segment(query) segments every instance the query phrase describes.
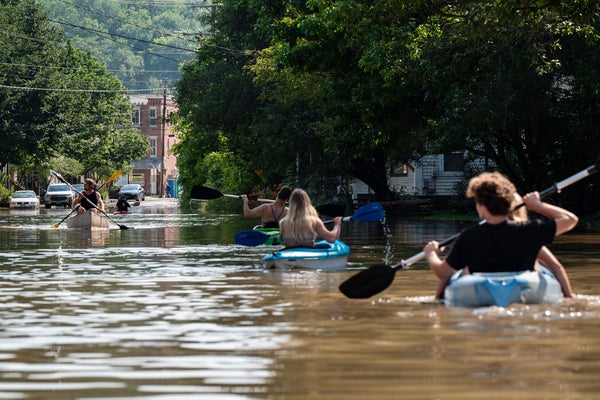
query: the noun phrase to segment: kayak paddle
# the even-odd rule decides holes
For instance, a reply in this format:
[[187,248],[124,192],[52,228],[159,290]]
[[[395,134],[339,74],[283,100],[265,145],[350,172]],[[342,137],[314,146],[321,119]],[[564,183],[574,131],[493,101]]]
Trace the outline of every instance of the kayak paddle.
[[113,181],[119,177],[122,173],[122,171],[121,170],[117,170],[108,178],[107,178],[97,190],[101,189],[103,187],[107,184]]
[[79,204],[75,209],[71,210],[71,212],[60,221],[52,226],[54,228],[58,228],[61,223],[62,223],[67,219],[75,212],[78,210],[79,206]]
[[[104,215],[105,216],[112,222],[116,224],[121,230],[125,230],[129,229],[127,226],[120,224],[108,215],[105,211],[101,209],[93,203],[89,202],[92,206],[94,208]],[[68,182],[57,172],[53,170],[50,170],[51,174],[61,181],[62,182],[66,184],[75,192],[79,195],[82,193],[80,192],[76,189]]]
[[[344,223],[352,220],[360,222],[374,222],[379,221],[385,218],[385,212],[382,206],[378,203],[369,203],[356,210],[352,216],[347,216],[343,218]],[[238,232],[235,236],[235,243],[246,246],[257,246],[265,243],[271,235],[255,230],[247,230]],[[332,223],[334,220],[323,221],[325,224]]]
[[[256,230],[244,230],[235,234],[234,238],[236,243],[241,245],[255,247],[263,244],[270,238],[269,234]],[[278,235],[278,232],[273,233]]]
[[[406,270],[413,264],[425,258],[425,254],[423,251],[405,260],[403,260],[399,263],[391,266],[383,264],[373,266],[354,275],[345,281],[339,286],[339,290],[348,298],[368,298],[383,291],[390,286],[394,279],[395,275],[398,270]],[[595,173],[600,167],[600,163],[597,163],[562,181],[557,183],[540,193],[541,198],[554,193],[559,192],[564,188],[582,179]],[[440,243],[440,248],[451,243],[459,237],[460,232]],[[520,208],[526,204],[520,203],[515,209]],[[479,224],[486,223],[483,219]]]
[[[241,198],[241,195],[237,195],[227,194],[221,192],[215,189],[209,187],[198,185],[194,185],[191,190],[190,195],[191,199],[202,200],[210,200],[217,199],[223,197]],[[255,200],[261,202],[275,202],[275,200],[249,197],[249,199]]]

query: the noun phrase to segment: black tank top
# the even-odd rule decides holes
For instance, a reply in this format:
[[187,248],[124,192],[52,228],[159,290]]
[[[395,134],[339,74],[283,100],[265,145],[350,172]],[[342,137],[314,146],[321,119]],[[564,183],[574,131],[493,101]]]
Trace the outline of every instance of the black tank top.
[[84,199],[82,199],[81,204],[82,207],[87,210],[94,208],[96,208],[90,204],[97,206],[98,200],[97,193],[98,192],[94,191],[89,195],[84,192],[82,192]]

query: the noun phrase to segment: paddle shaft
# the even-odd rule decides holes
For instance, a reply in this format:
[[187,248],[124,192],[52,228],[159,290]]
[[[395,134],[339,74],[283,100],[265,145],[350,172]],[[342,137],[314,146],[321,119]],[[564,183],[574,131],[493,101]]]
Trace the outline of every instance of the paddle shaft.
[[[93,203],[89,201],[87,202],[94,208],[100,212],[105,216],[112,222],[116,224],[118,226],[123,230],[129,229],[127,226],[120,224],[112,219],[106,212]],[[79,195],[81,195],[81,192],[80,192],[76,189],[69,183],[58,173],[55,171],[50,170],[52,171],[50,172],[62,182],[66,184],[74,191]]]
[[[212,188],[200,185],[196,185],[192,187],[190,194],[191,199],[198,200],[212,200],[217,199],[222,197],[241,198],[241,195],[226,194]],[[258,198],[248,198],[254,200],[261,202],[275,202],[275,200]]]
[[[560,191],[566,187],[597,172],[599,165],[595,164],[569,177],[540,192],[540,198],[543,198],[549,195]],[[406,269],[411,265],[421,260],[425,257],[425,253],[423,251],[391,267],[394,269]],[[461,231],[440,243],[440,248],[451,243],[459,237]],[[524,202],[515,207],[515,209],[525,206]],[[485,219],[478,223],[481,224],[485,223]]]
[[[273,203],[277,200],[258,198],[253,198],[249,197],[249,200],[252,200],[260,202],[268,202]],[[241,198],[241,195],[223,194],[221,194],[225,197],[237,198]]]
[[53,225],[54,228],[58,228],[58,226],[71,216],[79,207],[78,205],[75,209],[71,210],[72,211],[59,222]]
[[113,181],[119,177],[122,173],[122,171],[121,170],[117,170],[115,173],[105,180],[102,184],[98,189],[99,190],[107,184]]

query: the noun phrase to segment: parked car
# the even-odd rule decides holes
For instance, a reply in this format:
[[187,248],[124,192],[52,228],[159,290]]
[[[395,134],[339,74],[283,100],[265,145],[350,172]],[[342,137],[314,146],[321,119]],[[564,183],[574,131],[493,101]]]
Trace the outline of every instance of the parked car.
[[39,208],[40,204],[40,200],[34,191],[30,190],[16,190],[10,198],[9,208],[30,208],[35,209]]
[[44,202],[45,208],[51,208],[52,205],[58,206],[71,207],[73,200],[73,193],[70,188],[67,184],[59,183],[49,184],[46,193],[44,197]]
[[119,195],[123,195],[127,199],[132,199],[140,201],[145,201],[145,194],[144,190],[142,186],[138,184],[125,184],[119,191]]

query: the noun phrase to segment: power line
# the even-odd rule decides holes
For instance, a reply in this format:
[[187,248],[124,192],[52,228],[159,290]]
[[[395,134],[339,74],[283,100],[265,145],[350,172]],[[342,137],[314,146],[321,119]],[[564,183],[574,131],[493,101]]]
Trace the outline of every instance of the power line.
[[121,19],[86,7],[81,6],[65,0],[58,0],[63,3],[68,4],[76,8],[91,12],[104,17],[110,19],[117,21],[123,24],[131,25],[136,27],[150,32],[157,33],[163,36],[169,36],[196,44],[199,42],[187,39],[180,36],[174,35],[170,33],[156,30],[137,24],[127,21]]
[[[164,90],[162,87],[158,88],[136,89],[72,89],[50,88],[26,87],[18,86],[4,85],[0,84],[0,88],[22,91],[42,91],[57,92],[80,93],[124,93],[147,92],[160,92]],[[168,88],[169,90],[173,90],[175,88]]]
[[141,73],[177,73],[181,71],[177,70],[138,70],[132,71],[120,69],[120,70],[115,69],[93,68],[67,67],[61,66],[39,65],[28,64],[18,63],[12,63],[0,62],[0,65],[12,66],[17,67],[23,67],[45,69],[57,69],[74,71],[101,71],[125,73],[130,73],[132,72],[136,74]]
[[[49,19],[49,21],[73,27],[91,32],[98,33],[104,35],[108,35],[144,43],[148,43],[153,45],[171,48],[188,52],[196,53],[196,50],[181,47],[172,45],[165,44],[143,39],[135,38],[115,33],[110,33],[95,29],[85,27],[67,22]],[[144,49],[140,49],[138,50],[145,51]]]

